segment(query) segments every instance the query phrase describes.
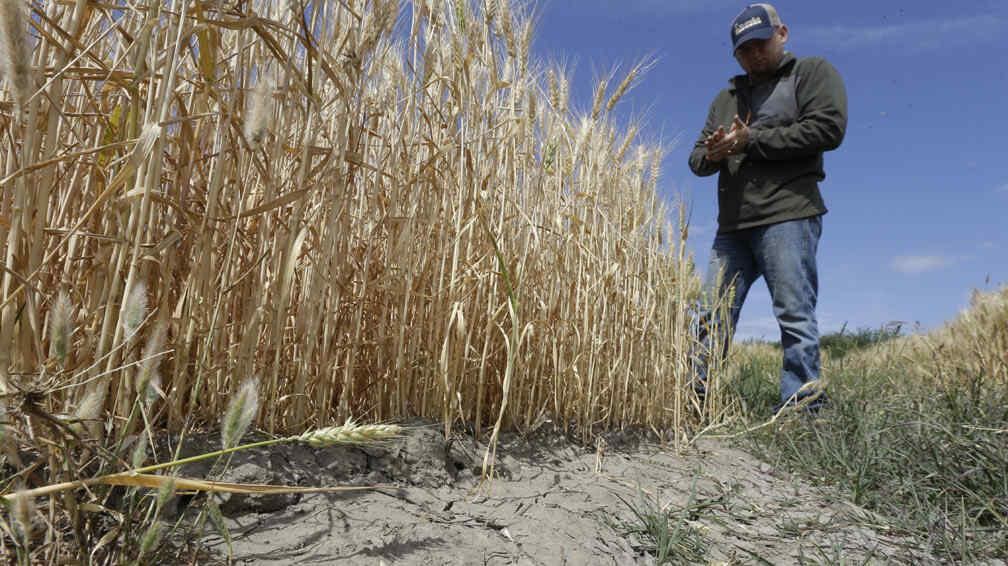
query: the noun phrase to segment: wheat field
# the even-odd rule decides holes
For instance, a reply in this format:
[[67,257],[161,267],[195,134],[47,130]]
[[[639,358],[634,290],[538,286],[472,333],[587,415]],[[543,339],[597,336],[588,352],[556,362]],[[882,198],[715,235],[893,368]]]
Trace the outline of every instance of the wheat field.
[[[221,519],[213,498],[201,498],[186,529],[162,527],[165,506],[178,486],[212,492],[217,482],[172,477],[187,433],[220,432],[222,450],[198,456],[199,460],[286,443],[313,447],[397,436],[400,422],[417,416],[485,441],[484,476],[492,476],[496,438],[504,430],[527,432],[548,424],[589,442],[601,430],[644,429],[680,444],[702,426],[748,428],[775,402],[779,352],[768,344],[748,345],[713,363],[703,407],[689,383],[701,282],[686,247],[685,213],[658,193],[664,145],[641,136],[641,123],[620,118],[619,102],[654,62],[633,62],[602,76],[585,108],[572,103],[566,68],[531,56],[534,17],[519,0],[158,1],[0,0],[0,494],[0,554],[13,562],[140,563],[167,551],[161,528],[182,539]],[[903,527],[954,560],[1003,551],[1004,486],[976,470],[1005,470],[1003,393],[1008,379],[1006,290],[976,296],[973,307],[942,330],[850,351],[826,348],[824,374],[839,402],[812,428],[799,419],[757,425],[768,454],[814,474],[853,479],[855,501],[891,515],[915,501]],[[948,550],[976,534],[984,549]],[[157,444],[159,433],[177,439],[174,455]],[[927,419],[948,437],[912,430]],[[240,444],[250,427],[269,439]]]
[[241,381],[258,377],[262,402],[255,421],[268,432],[296,432],[353,417],[377,422],[418,415],[482,430],[532,427],[551,420],[582,432],[635,425],[674,432],[696,418],[686,394],[692,310],[699,284],[684,245],[686,227],[656,194],[662,146],[638,141],[636,124],[621,127],[611,111],[646,70],[646,60],[599,81],[591,109],[572,109],[564,69],[534,60],[528,53],[534,27],[525,7],[498,0],[484,2],[355,0],[344,2],[7,2],[3,4],[2,178],[3,263],[0,386],[6,395],[31,393],[46,414],[64,416],[98,437],[137,426],[136,398],[149,422],[175,430],[217,421]]
[[[165,532],[159,519],[176,488],[215,491],[223,484],[173,477],[187,435],[221,426],[221,449],[199,457],[219,459],[236,450],[293,441],[322,446],[356,423],[392,423],[417,416],[443,424],[446,438],[457,427],[487,441],[482,473],[492,478],[496,441],[502,430],[528,431],[548,423],[587,440],[601,430],[641,427],[681,441],[703,413],[689,383],[698,278],[685,247],[687,224],[657,194],[663,145],[638,138],[639,124],[617,119],[614,108],[652,64],[644,59],[600,79],[590,108],[572,108],[567,71],[529,55],[534,26],[528,6],[503,0],[161,1],[121,2],[1,0],[0,5],[0,437],[4,468],[0,553],[16,561],[141,562],[156,555]],[[214,498],[204,498],[189,531],[222,522]],[[238,445],[249,428],[265,431],[274,440]],[[157,448],[161,433],[177,439],[172,454]]]

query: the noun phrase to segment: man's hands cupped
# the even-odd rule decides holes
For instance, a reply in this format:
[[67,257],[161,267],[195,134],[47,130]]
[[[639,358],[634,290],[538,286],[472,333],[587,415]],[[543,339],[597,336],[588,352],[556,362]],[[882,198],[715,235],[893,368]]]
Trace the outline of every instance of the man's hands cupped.
[[713,133],[705,139],[707,154],[706,159],[711,162],[719,162],[730,156],[743,153],[750,138],[750,130],[747,124],[736,115],[730,128],[727,132],[722,125]]

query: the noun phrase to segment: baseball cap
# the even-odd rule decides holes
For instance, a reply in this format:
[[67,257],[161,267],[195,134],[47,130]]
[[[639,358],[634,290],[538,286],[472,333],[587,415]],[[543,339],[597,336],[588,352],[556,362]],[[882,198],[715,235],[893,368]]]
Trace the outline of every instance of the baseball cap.
[[731,38],[734,52],[744,43],[753,39],[769,39],[773,34],[776,27],[783,25],[775,8],[767,3],[750,4],[738,14],[733,21],[731,29]]

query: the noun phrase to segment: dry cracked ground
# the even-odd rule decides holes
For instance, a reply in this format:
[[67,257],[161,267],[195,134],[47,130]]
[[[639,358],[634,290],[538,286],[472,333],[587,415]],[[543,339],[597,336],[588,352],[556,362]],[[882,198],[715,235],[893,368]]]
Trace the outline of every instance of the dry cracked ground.
[[[497,455],[496,479],[488,485],[479,482],[484,446],[461,440],[446,444],[442,433],[431,426],[416,426],[404,438],[382,447],[342,447],[318,450],[295,446],[237,455],[225,480],[295,485],[384,485],[380,490],[331,495],[233,496],[221,504],[230,531],[232,559],[235,564],[458,565],[625,565],[658,563],[659,542],[641,533],[645,518],[664,525],[670,564],[796,564],[931,563],[935,561],[886,526],[885,521],[831,493],[779,471],[723,441],[703,440],[680,450],[630,434],[611,435],[594,447],[581,447],[554,433],[503,439]],[[210,532],[202,542],[209,552],[199,563],[227,563],[228,546],[221,536]],[[183,475],[199,475],[207,470],[189,467]]]

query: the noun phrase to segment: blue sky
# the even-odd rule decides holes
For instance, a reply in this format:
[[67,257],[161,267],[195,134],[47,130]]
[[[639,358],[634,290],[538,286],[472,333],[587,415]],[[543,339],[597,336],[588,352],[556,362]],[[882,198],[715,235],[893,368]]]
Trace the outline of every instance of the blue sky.
[[[844,146],[826,156],[827,178],[821,187],[828,208],[819,253],[820,281],[819,317],[822,331],[878,327],[895,320],[929,329],[949,320],[967,305],[972,289],[991,289],[1008,282],[1008,44],[1008,2],[978,0],[961,2],[860,0],[844,2],[789,0],[774,3],[791,32],[789,50],[799,56],[823,55],[842,73],[848,90],[850,119]],[[719,0],[542,0],[534,6],[539,21],[532,52],[536,58],[565,61],[574,69],[573,98],[587,100],[595,79],[619,64],[625,69],[645,55],[657,56],[657,64],[622,104],[622,117],[643,116],[647,138],[674,144],[664,163],[661,191],[670,202],[681,195],[692,207],[691,248],[700,264],[705,266],[716,225],[715,177],[694,178],[686,165],[688,150],[701,128],[711,99],[739,69],[730,54],[728,23],[746,2]],[[778,334],[764,282],[754,286],[741,316],[739,337],[777,339]]]

